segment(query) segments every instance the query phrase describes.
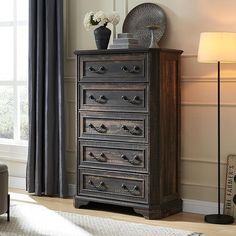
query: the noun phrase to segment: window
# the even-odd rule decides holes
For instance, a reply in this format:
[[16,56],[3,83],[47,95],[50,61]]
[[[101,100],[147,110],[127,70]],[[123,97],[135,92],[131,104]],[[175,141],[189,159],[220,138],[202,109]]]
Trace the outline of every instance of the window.
[[1,40],[0,47],[0,119],[0,143],[25,144],[27,143],[28,135],[28,87],[27,83],[28,79],[28,0],[0,0],[0,36]]

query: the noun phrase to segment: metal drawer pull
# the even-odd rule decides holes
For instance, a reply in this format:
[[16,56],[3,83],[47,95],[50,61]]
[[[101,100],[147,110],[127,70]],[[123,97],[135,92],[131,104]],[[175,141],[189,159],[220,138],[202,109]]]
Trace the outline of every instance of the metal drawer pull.
[[125,155],[121,155],[121,158],[127,161],[131,164],[134,165],[138,165],[142,162],[139,157],[140,156],[135,155],[132,159],[130,159]]
[[102,95],[97,99],[92,95],[90,95],[89,98],[94,101],[98,103],[103,104],[107,103],[108,99],[103,95]]
[[106,133],[107,131],[107,127],[103,124],[99,127],[95,127],[91,122],[89,125],[89,127],[93,129],[99,133]]
[[131,99],[126,96],[122,96],[121,98],[125,101],[135,105],[140,104],[142,101],[139,96],[135,96],[133,97],[135,98]]
[[136,184],[133,188],[134,189],[130,189],[123,183],[121,186],[122,189],[132,194],[137,194],[137,191],[139,194],[139,188]]
[[126,125],[122,125],[122,127],[121,128],[126,131],[133,135],[141,135],[142,134],[142,130],[137,126],[133,126],[135,127],[133,129],[129,129]]
[[105,183],[102,181],[98,184],[100,185],[95,185],[92,180],[89,180],[88,182],[90,186],[94,187],[95,188],[100,191],[105,191],[106,189]]
[[91,152],[90,152],[87,154],[96,160],[100,162],[107,162],[107,158],[103,152],[102,154],[101,152],[100,157],[93,156],[95,155]]
[[101,66],[97,69],[93,68],[95,67],[90,66],[89,68],[88,66],[88,70],[93,73],[99,73],[97,74],[105,73],[106,69],[104,66]]
[[127,68],[129,67],[123,66],[122,65],[121,70],[124,71],[126,73],[139,73],[140,71],[140,70],[139,66],[133,66],[133,68],[131,69]]

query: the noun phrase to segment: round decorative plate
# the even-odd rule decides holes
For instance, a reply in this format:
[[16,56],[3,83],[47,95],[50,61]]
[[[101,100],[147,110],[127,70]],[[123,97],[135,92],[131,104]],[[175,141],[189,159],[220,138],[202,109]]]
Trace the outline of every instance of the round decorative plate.
[[155,30],[154,31],[154,36],[156,43],[160,40],[164,33],[166,28],[166,16],[162,8],[155,4],[151,3],[144,3],[137,6],[130,11],[126,17],[123,24],[123,30],[122,28],[123,33],[131,33],[133,34],[135,38],[139,40],[139,45],[144,46],[142,47],[148,48],[150,44],[151,40],[151,34],[150,30],[146,27],[151,26],[156,26],[159,28]]

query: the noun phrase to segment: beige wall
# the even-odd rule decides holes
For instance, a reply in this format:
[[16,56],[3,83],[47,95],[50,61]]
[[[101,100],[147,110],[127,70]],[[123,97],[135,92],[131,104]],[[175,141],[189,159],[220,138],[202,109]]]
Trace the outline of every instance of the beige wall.
[[[236,31],[236,19],[235,14],[236,4],[236,0],[160,0],[152,1],[130,0],[65,0],[65,71],[66,129],[66,143],[68,170],[70,183],[74,184],[75,180],[74,176],[76,167],[75,148],[75,142],[76,138],[75,127],[75,82],[76,78],[74,49],[90,49],[95,47],[92,31],[86,32],[82,25],[84,14],[90,10],[101,10],[108,11],[117,10],[121,16],[121,21],[117,27],[115,32],[121,32],[122,24],[124,19],[125,13],[140,3],[149,2],[157,3],[165,10],[168,22],[166,35],[161,42],[161,47],[176,48],[184,50],[182,58],[182,81],[181,85],[182,93],[182,132],[181,175],[182,197],[184,198],[208,201],[216,201],[216,161],[217,141],[216,136],[217,132],[216,81],[216,66],[207,64],[198,64],[196,58],[200,31]],[[229,154],[236,153],[236,64],[222,65],[222,164],[222,195],[224,190],[225,170],[226,159]]]

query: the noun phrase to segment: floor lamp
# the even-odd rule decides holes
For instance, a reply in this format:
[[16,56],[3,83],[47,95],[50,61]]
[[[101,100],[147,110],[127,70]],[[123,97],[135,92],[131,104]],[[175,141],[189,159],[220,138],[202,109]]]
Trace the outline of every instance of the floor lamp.
[[218,159],[217,163],[218,179],[218,214],[205,215],[205,222],[217,224],[230,224],[234,222],[234,218],[232,216],[221,214],[220,209],[220,181],[221,177],[220,172],[220,117],[220,63],[236,63],[236,33],[224,32],[205,32],[200,34],[200,39],[198,51],[198,61],[204,63],[217,63],[218,73]]

